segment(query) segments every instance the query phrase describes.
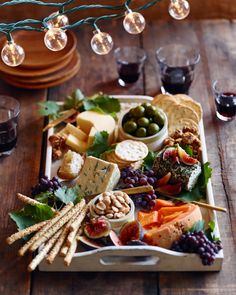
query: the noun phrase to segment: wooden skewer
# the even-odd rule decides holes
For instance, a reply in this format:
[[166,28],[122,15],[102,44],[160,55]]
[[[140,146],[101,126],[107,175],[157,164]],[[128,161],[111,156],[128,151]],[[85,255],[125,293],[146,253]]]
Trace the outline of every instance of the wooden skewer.
[[46,131],[51,128],[54,127],[59,124],[73,115],[77,112],[75,109],[71,109],[67,111],[63,114],[63,115],[56,119],[52,121],[46,126],[44,127],[43,132]]
[[184,200],[182,200],[173,196],[168,195],[164,195],[164,197],[165,197],[186,203],[191,203],[199,206],[200,207],[205,208],[211,210],[213,210],[226,213],[227,211],[227,209],[225,208],[216,206],[201,202],[197,201],[188,202]]

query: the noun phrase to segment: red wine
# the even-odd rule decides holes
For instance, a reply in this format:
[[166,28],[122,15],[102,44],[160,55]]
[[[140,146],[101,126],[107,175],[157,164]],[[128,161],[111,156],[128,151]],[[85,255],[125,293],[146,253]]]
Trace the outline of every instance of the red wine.
[[163,86],[166,92],[168,92],[171,94],[177,94],[181,93],[188,94],[189,89],[193,80],[193,72],[191,68],[189,67],[168,67],[164,72],[161,79],[162,81]]
[[118,63],[118,68],[119,78],[125,83],[132,83],[136,82],[139,78],[141,70],[140,63]]
[[236,114],[236,93],[226,92],[220,95],[216,96],[215,100],[216,104],[217,111],[219,114],[221,116],[227,119],[232,119]]
[[17,133],[16,126],[17,126],[16,122],[16,118],[13,118],[5,122],[0,122],[0,154],[11,150],[12,149],[13,149],[16,144],[17,138]]

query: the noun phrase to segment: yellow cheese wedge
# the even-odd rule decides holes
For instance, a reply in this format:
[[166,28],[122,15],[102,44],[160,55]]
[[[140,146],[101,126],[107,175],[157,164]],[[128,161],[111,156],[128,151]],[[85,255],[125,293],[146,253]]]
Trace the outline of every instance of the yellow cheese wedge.
[[87,141],[88,137],[86,133],[85,133],[80,129],[69,123],[68,123],[65,128],[66,128],[66,131],[70,134],[71,134],[77,138],[82,141]]
[[93,142],[96,132],[98,132],[98,130],[94,127],[92,127],[89,134],[88,139],[88,146],[90,147],[93,143]]
[[66,140],[66,144],[70,147],[73,149],[71,150],[77,151],[75,152],[81,153],[85,152],[87,148],[88,147],[87,142],[82,141],[78,139],[78,138],[71,134],[69,134]]
[[78,125],[81,129],[83,131],[87,134],[89,134],[92,127],[94,127],[99,131],[107,131],[109,135],[109,142],[112,142],[113,138],[114,131],[116,126],[116,122],[115,121],[110,115],[102,114],[97,112],[91,111],[87,111],[80,113],[77,117],[76,122],[77,120],[77,127]]

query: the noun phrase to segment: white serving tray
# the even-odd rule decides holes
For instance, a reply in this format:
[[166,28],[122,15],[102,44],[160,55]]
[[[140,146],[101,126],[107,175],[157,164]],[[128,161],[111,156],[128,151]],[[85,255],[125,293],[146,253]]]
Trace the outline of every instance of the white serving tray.
[[[75,253],[71,264],[69,267],[64,266],[63,258],[57,257],[52,265],[47,264],[45,260],[39,265],[39,270],[52,272],[53,271],[81,272],[86,271],[90,272],[92,271],[105,272],[110,271],[114,272],[161,271],[218,271],[221,269],[223,261],[223,249],[216,256],[214,264],[210,266],[204,266],[197,254],[180,253],[155,246],[109,246],[98,249],[87,251],[79,249],[79,252]],[[113,97],[118,98],[120,102],[126,104],[135,103],[150,102],[153,98],[149,96],[133,95],[113,95]],[[49,143],[47,145],[45,174],[50,178],[55,175],[58,167],[58,163],[52,163],[52,149]],[[202,144],[202,153],[203,163],[207,162],[207,154],[203,122],[202,120],[199,124],[200,137]],[[204,210],[202,212],[205,219],[208,220],[214,220],[216,225],[215,232],[216,236],[220,237],[216,214],[215,211]],[[214,199],[211,181],[208,182],[207,189],[207,200],[209,204],[214,205]],[[48,137],[53,134],[53,129],[48,130]]]

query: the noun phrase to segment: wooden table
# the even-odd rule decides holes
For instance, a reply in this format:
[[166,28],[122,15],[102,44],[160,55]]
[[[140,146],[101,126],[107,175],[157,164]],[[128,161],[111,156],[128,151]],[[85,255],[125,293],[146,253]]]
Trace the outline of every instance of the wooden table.
[[[78,31],[78,49],[82,58],[82,65],[79,73],[74,79],[58,87],[46,90],[30,91],[14,88],[0,82],[0,93],[11,95],[19,99],[21,106],[21,112],[19,126],[19,141],[16,149],[11,156],[0,160],[0,194],[1,198],[0,217],[0,294],[7,295],[45,294],[49,295],[60,294],[84,294],[88,295],[107,294],[159,294],[164,295],[179,294],[236,295],[236,180],[236,120],[229,123],[221,123],[215,117],[215,111],[211,88],[211,81],[216,78],[236,75],[236,23],[225,20],[214,21],[152,22],[148,24],[144,34],[140,36],[132,36],[125,33],[120,22],[101,25],[104,30],[112,33],[116,46],[133,45],[142,47],[148,52],[148,60],[141,78],[138,83],[129,88],[122,88],[117,85],[117,76],[116,67],[112,54],[103,57],[95,55],[90,48],[90,41],[92,33],[90,28],[83,28]],[[141,94],[154,95],[159,92],[159,76],[155,56],[155,49],[164,44],[174,42],[185,42],[195,46],[200,49],[201,61],[196,73],[196,78],[191,89],[191,94],[193,98],[202,103],[209,159],[214,171],[212,178],[216,204],[228,208],[228,214],[218,213],[218,217],[225,257],[222,271],[218,273],[107,273],[45,273],[37,271],[31,274],[25,272],[30,256],[19,259],[16,254],[19,243],[10,247],[6,246],[5,241],[6,236],[15,231],[15,226],[8,216],[8,212],[21,206],[15,196],[16,192],[29,193],[31,185],[37,182],[43,166],[42,128],[44,123],[37,111],[37,104],[48,99],[53,100],[63,100],[65,96],[78,87],[87,95],[100,91],[110,94]]]

